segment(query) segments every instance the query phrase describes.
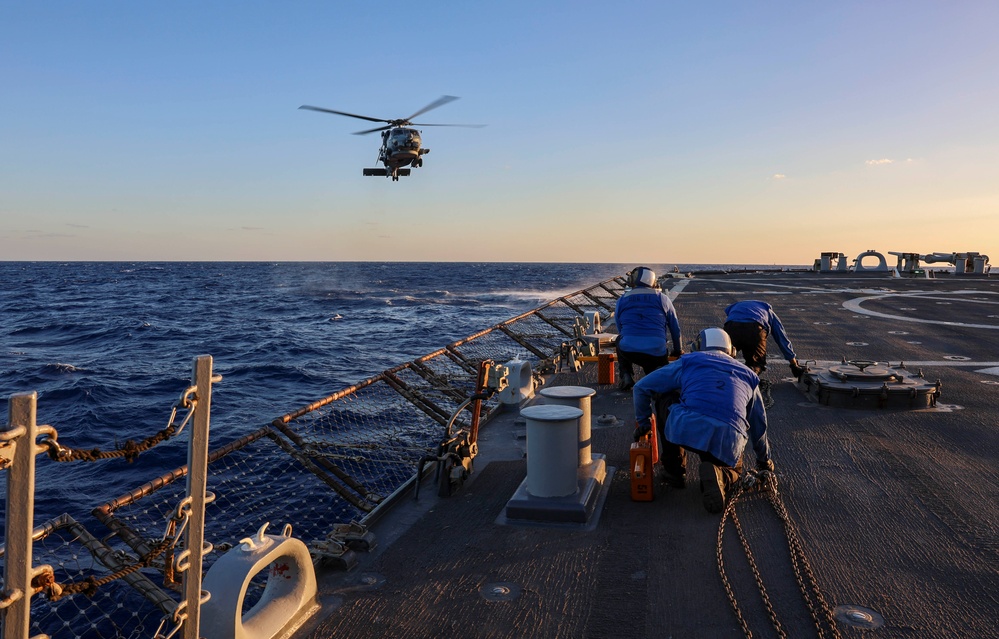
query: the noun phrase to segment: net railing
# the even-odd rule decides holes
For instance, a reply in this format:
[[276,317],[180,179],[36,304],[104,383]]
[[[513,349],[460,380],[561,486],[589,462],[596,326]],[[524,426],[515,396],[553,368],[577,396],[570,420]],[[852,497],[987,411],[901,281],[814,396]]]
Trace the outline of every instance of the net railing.
[[[436,453],[449,419],[476,390],[478,370],[483,359],[501,363],[516,359],[531,361],[535,370],[550,369],[565,344],[576,339],[578,322],[594,312],[607,319],[624,288],[624,278],[615,278],[558,299],[284,415],[256,431],[209,453],[207,489],[216,496],[206,507],[205,540],[213,545],[202,566],[207,573],[217,558],[268,522],[272,533],[291,523],[292,535],[317,548],[338,524],[366,524],[416,480],[420,460]],[[96,507],[91,514],[105,528],[96,534],[66,514],[35,529],[34,564],[51,564],[57,582],[99,580],[147,555],[166,537],[186,490],[187,466],[179,467]],[[31,607],[31,633],[58,637],[167,637],[177,620],[172,617],[182,599],[180,581],[172,567],[179,546],[169,550],[138,571],[88,592],[55,599],[34,596]],[[495,395],[481,405],[483,420],[500,407]],[[453,428],[470,427],[471,411],[462,410]],[[256,601],[251,591],[244,604],[244,610]]]

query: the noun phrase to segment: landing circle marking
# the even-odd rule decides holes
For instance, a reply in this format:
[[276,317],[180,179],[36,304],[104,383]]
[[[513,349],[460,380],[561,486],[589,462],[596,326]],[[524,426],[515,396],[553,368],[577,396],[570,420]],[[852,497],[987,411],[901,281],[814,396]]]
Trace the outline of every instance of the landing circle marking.
[[951,404],[947,404],[937,403],[935,407],[930,409],[936,412],[952,412],[960,410],[963,410],[963,406]]
[[[873,317],[877,317],[901,321],[949,326],[959,326],[999,330],[999,324],[976,324],[972,323],[915,317],[907,314],[895,314],[869,310],[863,308],[863,303],[872,300],[884,300],[890,297],[901,297],[913,299],[938,300],[945,294],[940,292],[932,293],[927,291],[916,293],[899,293],[889,292],[870,295],[856,298],[843,302],[844,307],[857,313]],[[962,298],[961,291],[948,295],[948,299],[953,300],[959,300],[966,303],[999,305],[999,298],[995,301],[981,301],[977,298]],[[946,304],[952,304],[951,301],[936,302]],[[903,311],[912,307],[902,307]],[[974,291],[980,295],[981,291]],[[964,291],[968,293],[972,291]]]

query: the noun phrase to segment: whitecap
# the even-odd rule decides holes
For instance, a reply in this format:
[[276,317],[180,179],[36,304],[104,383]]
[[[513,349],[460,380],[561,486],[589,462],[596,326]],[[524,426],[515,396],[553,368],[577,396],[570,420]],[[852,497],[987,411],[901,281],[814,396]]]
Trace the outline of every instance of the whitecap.
[[56,372],[67,373],[77,372],[80,370],[78,368],[70,364],[60,363],[53,363],[55,364],[46,365],[45,369],[51,370]]

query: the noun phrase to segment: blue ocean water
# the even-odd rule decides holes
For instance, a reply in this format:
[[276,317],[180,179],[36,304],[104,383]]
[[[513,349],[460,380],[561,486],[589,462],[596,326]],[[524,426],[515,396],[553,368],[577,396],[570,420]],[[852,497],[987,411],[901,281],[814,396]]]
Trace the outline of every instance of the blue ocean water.
[[[10,394],[37,391],[39,423],[56,427],[61,442],[71,447],[111,449],[128,439],[140,440],[166,427],[172,405],[189,384],[194,357],[209,353],[223,381],[214,387],[212,403],[212,447],[240,437],[301,406],[561,296],[627,272],[633,265],[609,264],[476,263],[246,263],[0,262],[0,409],[6,424]],[[142,476],[124,463],[99,465],[39,463],[36,524],[64,512],[87,512],[95,505],[176,466],[175,460],[159,462],[155,449],[142,457]],[[649,265],[663,273],[674,265]]]

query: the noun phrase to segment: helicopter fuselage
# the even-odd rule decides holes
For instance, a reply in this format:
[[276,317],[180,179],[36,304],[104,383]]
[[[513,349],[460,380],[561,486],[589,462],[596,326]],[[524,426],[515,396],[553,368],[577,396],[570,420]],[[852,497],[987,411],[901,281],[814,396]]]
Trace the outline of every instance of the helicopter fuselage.
[[382,144],[378,160],[390,171],[407,166],[417,167],[422,165],[421,157],[430,151],[421,147],[421,136],[419,130],[403,127],[382,131]]
[[455,126],[478,127],[485,125],[443,124],[415,123],[411,121],[420,115],[459,98],[445,95],[416,112],[408,118],[392,119],[383,119],[315,106],[303,105],[298,108],[328,113],[375,122],[383,122],[387,125],[356,132],[355,135],[364,135],[380,131],[382,136],[382,142],[377,161],[383,164],[385,168],[366,168],[361,172],[366,176],[390,176],[394,182],[401,176],[409,176],[411,169],[402,167],[420,167],[423,163],[422,156],[429,153],[429,149],[422,148],[421,132],[411,126]]

